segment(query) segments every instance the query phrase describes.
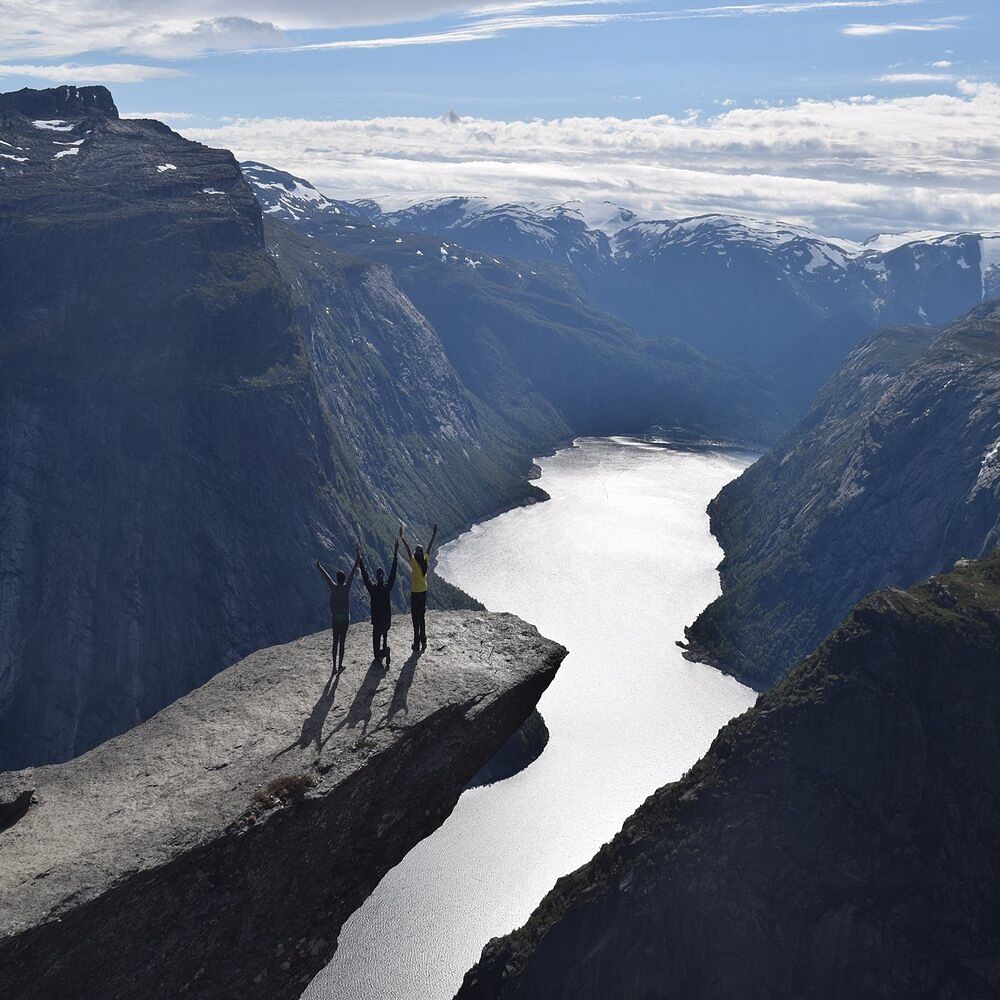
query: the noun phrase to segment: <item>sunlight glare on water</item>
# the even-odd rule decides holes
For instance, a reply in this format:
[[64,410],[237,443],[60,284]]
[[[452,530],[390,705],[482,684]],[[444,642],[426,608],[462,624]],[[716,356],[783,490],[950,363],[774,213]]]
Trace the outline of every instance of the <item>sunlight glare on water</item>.
[[441,549],[436,571],[495,611],[513,611],[568,648],[570,653],[538,706],[552,735],[541,757],[520,774],[491,786],[466,791],[445,824],[411,851],[344,926],[335,958],[314,980],[304,995],[310,1000],[449,1000],[489,939],[521,925],[558,877],[585,863],[652,791],[679,777],[705,752],[721,725],[753,704],[754,692],[708,666],[686,662],[675,644],[686,626],[720,592],[716,567],[722,553],[710,533],[706,509],[709,500],[755,458],[750,453],[716,450],[686,450],[617,438],[585,439],[539,463],[548,502],[514,510],[475,527]]

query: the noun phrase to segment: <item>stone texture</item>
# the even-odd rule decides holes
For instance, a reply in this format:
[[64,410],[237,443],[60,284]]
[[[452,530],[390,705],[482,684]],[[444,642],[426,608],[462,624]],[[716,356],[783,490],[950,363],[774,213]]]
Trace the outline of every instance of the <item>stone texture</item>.
[[483,786],[503,780],[522,771],[541,755],[547,745],[550,734],[541,714],[536,709],[489,761],[472,777],[469,787]]
[[867,592],[889,585],[908,586],[950,567],[957,559],[982,557],[1000,543],[1000,302],[979,307],[942,332],[911,327],[880,331],[854,351],[824,388],[808,416],[769,453],[723,490],[709,506],[713,529],[726,555],[720,567],[722,593],[686,631],[693,658],[713,663],[761,690],[774,683],[814,647]]
[[829,1000],[876,997],[912,1000],[991,1000],[1000,994],[1000,559],[999,553],[907,591],[889,589],[866,598],[820,648],[755,707],[722,729],[709,751],[682,779],[655,792],[592,861],[558,882],[521,931],[490,943],[458,994],[460,1000]]
[[0,802],[31,787],[36,800],[0,837],[0,966],[5,995],[21,1000],[62,998],[296,997],[334,952],[340,925],[409,848],[443,821],[471,777],[525,721],[566,652],[514,616],[472,612],[431,612],[428,617],[429,650],[410,656],[403,622],[391,634],[399,651],[388,670],[372,663],[368,623],[351,626],[344,672],[332,675],[329,631],[254,653],[138,727],[71,762],[0,776]]

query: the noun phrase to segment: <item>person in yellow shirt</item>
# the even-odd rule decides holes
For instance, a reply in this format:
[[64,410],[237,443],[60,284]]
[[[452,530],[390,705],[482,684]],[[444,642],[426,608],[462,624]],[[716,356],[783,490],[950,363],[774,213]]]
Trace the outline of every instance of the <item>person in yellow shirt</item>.
[[429,574],[429,562],[438,527],[435,522],[426,551],[419,543],[412,551],[400,524],[399,536],[409,557],[411,573],[411,615],[414,634],[412,646],[413,651],[425,650],[427,645],[425,621],[427,592],[427,578]]

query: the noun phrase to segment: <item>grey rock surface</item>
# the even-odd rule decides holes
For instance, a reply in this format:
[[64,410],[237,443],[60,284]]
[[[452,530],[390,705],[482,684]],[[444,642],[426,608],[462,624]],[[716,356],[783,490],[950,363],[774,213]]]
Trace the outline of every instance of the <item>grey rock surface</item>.
[[962,558],[980,558],[1000,544],[1000,301],[980,306],[941,332],[917,326],[882,330],[856,349],[827,383],[807,417],[772,450],[721,491],[708,507],[714,531],[726,554],[720,568],[722,593],[686,631],[692,658],[713,663],[761,690],[776,681],[815,646],[865,594],[883,586],[910,586]]
[[526,720],[566,652],[514,616],[474,612],[441,612],[428,615],[429,648],[423,655],[396,655],[388,669],[372,662],[368,623],[351,626],[343,673],[333,673],[329,631],[253,653],[135,729],[70,762],[0,775],[0,802],[33,788],[36,800],[0,837],[0,979],[5,997],[29,998],[296,997],[335,951],[340,925],[408,849],[442,822],[469,780]]

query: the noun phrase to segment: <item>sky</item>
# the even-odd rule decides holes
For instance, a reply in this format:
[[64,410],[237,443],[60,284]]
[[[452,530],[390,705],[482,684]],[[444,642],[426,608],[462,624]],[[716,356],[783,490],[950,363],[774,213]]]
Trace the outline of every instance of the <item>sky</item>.
[[123,114],[160,118],[185,135],[297,173],[334,197],[374,197],[389,207],[450,194],[481,195],[496,201],[579,202],[591,215],[620,204],[647,218],[672,218],[718,210],[803,223],[835,236],[911,229],[1000,229],[1000,73],[994,58],[1000,33],[1000,2],[989,0],[752,0],[741,3],[671,0],[372,0],[364,5],[333,0],[175,0],[0,0],[0,90],[98,82],[109,85]]

